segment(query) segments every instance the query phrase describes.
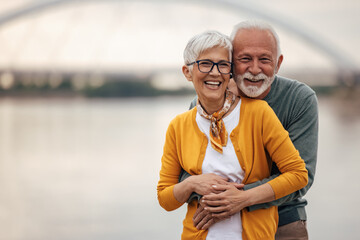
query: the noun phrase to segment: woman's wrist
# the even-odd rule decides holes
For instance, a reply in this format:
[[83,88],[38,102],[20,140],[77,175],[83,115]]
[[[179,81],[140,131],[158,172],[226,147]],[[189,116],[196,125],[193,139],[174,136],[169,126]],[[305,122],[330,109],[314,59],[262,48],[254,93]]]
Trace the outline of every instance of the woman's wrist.
[[191,176],[184,180],[184,181],[186,185],[187,194],[188,192],[189,194],[189,196],[192,192],[196,192],[196,185],[195,180],[197,176],[193,175]]
[[174,197],[180,202],[186,202],[187,200],[190,196],[193,191],[194,193],[194,189],[196,185],[193,180],[194,176],[190,176],[183,181],[175,185],[174,190]]

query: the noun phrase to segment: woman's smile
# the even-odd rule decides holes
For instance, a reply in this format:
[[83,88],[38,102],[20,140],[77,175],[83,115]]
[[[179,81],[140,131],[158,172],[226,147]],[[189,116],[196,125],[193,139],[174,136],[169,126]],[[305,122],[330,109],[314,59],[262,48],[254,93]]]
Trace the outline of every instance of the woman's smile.
[[215,87],[216,87],[216,89],[223,83],[219,81],[210,80],[208,81],[203,82],[208,86],[212,88]]

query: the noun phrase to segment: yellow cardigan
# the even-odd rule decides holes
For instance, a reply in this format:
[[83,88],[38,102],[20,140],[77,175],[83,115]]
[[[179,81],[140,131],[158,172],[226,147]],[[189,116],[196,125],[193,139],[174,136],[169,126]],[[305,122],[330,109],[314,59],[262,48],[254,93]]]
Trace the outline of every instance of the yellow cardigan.
[[[242,98],[239,125],[229,134],[241,167],[245,173],[243,183],[247,184],[258,181],[270,176],[271,163],[266,159],[266,150],[271,159],[277,166],[282,174],[269,182],[275,194],[276,200],[304,187],[307,183],[307,172],[304,161],[300,157],[298,152],[293,145],[286,131],[273,111],[265,101]],[[207,137],[200,130],[196,122],[196,107],[178,116],[172,120],[167,130],[160,173],[160,179],[157,186],[158,200],[161,206],[168,211],[179,208],[182,204],[175,199],[173,192],[174,185],[178,183],[179,175],[182,168],[192,175],[198,175],[202,173],[202,165],[208,142]],[[271,207],[267,209],[261,209],[250,212],[243,208],[241,212],[243,231],[243,240],[266,239],[274,239],[278,221],[277,207]],[[188,210],[183,225],[182,239],[206,239],[207,231],[195,229],[192,219],[197,207],[197,202],[193,201],[188,204]]]

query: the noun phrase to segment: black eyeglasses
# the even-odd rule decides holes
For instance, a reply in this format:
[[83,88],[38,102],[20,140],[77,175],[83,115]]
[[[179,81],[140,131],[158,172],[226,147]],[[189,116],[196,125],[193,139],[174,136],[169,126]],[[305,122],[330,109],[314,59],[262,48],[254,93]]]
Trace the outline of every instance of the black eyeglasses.
[[218,70],[221,74],[230,74],[232,69],[232,62],[226,61],[223,60],[216,63],[210,60],[198,60],[191,63],[187,64],[187,66],[197,63],[199,71],[203,73],[208,73],[212,71],[214,66],[216,65]]

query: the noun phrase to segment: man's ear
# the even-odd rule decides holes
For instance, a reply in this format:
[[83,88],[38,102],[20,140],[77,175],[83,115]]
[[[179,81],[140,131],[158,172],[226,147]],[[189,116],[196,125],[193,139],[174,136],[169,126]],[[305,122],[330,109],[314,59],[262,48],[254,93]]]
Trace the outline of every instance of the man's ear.
[[283,55],[280,55],[277,62],[276,71],[275,69],[275,74],[277,74],[280,68],[281,64],[283,60]]
[[184,75],[187,79],[187,80],[192,82],[192,74],[189,69],[188,66],[184,65],[183,64],[182,71]]

